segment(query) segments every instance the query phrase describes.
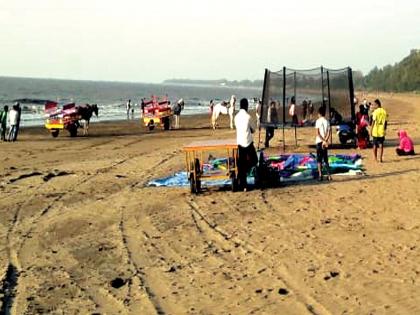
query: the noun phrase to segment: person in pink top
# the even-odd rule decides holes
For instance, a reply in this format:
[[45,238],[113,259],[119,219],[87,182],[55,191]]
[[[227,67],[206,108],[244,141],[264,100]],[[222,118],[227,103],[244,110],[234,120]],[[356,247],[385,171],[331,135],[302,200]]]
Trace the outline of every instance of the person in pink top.
[[398,130],[398,135],[400,139],[399,147],[396,148],[396,151],[397,155],[401,156],[406,155],[415,155],[414,149],[414,145],[412,139],[410,138],[405,130]]

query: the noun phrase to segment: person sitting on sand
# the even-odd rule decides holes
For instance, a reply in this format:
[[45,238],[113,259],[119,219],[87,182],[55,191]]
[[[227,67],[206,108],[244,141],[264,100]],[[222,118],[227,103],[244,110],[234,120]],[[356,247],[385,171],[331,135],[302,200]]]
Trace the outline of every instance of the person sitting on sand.
[[318,176],[318,180],[321,181],[323,180],[322,173],[322,162],[324,162],[327,173],[327,179],[330,180],[332,179],[330,175],[328,156],[328,144],[331,137],[331,129],[328,120],[325,118],[326,108],[327,107],[321,106],[318,111],[318,117],[319,117],[316,121],[315,125],[316,131],[316,140],[317,158]]
[[398,156],[413,155],[415,155],[414,149],[414,145],[412,139],[410,138],[405,130],[399,130],[398,133],[397,133],[400,139],[399,147],[396,148],[396,152]]
[[8,106],[6,105],[3,110],[0,114],[0,123],[1,139],[2,141],[6,141],[6,136],[7,122],[8,110]]

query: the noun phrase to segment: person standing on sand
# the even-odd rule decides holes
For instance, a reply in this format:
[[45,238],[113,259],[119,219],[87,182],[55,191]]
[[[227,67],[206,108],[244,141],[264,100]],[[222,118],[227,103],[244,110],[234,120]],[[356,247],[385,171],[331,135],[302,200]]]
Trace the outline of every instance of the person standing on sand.
[[174,114],[175,121],[175,125],[174,129],[179,129],[180,127],[180,116],[182,109],[183,111],[184,105],[184,101],[181,97],[181,99],[179,99],[173,110]]
[[304,122],[307,118],[308,106],[308,102],[306,98],[305,98],[302,103],[303,117]]
[[324,162],[326,168],[327,174],[327,179],[330,180],[332,179],[330,174],[328,158],[328,145],[331,135],[331,129],[328,120],[325,118],[326,108],[327,107],[321,106],[318,111],[318,118],[315,123],[316,133],[316,140],[317,158],[318,176],[318,180],[321,181],[323,180],[322,173],[322,162]]
[[126,107],[127,119],[128,121],[129,117],[131,108],[131,99],[129,99],[126,104]]
[[253,144],[253,140],[252,133],[256,132],[252,124],[252,119],[248,112],[248,100],[244,98],[240,100],[240,109],[236,115],[234,119],[236,130],[237,141],[238,147],[238,179],[239,189],[246,191],[247,189],[247,175],[250,170],[256,165],[258,160],[257,155],[255,148]]
[[145,105],[144,98],[142,98],[141,101],[141,113],[142,117],[144,117],[144,113]]
[[[274,101],[272,101],[268,110],[267,117],[267,122],[270,123],[274,124],[278,122],[277,112],[276,107],[276,102]],[[267,126],[266,128],[265,147],[266,149],[267,147],[268,149],[270,140],[274,137],[275,127],[273,126]]]
[[8,110],[8,106],[6,105],[3,110],[0,114],[0,123],[1,137],[1,141],[6,141],[6,136],[7,122]]
[[308,101],[308,106],[309,120],[312,122],[314,110],[314,106],[311,100]]
[[374,102],[377,108],[373,111],[371,125],[371,133],[373,140],[373,150],[374,158],[377,163],[378,159],[377,154],[378,146],[380,150],[379,158],[379,162],[382,163],[383,161],[383,144],[384,144],[388,118],[386,111],[381,107],[381,103],[379,99],[376,99]]
[[8,141],[15,141],[15,135],[16,131],[17,119],[18,113],[16,105],[14,105],[10,111],[9,114],[9,124]]
[[19,102],[16,102],[15,104],[17,112],[16,125],[16,129],[14,134],[13,141],[16,141],[17,139],[18,133],[19,133],[21,117],[21,107]]
[[291,116],[292,120],[292,126],[297,126],[298,124],[298,120],[296,112],[295,98],[294,95],[291,99],[291,104],[289,106],[289,116]]

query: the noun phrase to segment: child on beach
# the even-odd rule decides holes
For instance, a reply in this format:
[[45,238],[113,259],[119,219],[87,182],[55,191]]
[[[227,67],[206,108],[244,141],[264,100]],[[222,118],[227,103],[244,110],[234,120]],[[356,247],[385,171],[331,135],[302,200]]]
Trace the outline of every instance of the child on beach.
[[413,155],[415,155],[414,149],[414,145],[412,139],[410,138],[405,130],[398,130],[398,135],[400,139],[399,147],[396,148],[396,152],[398,156]]
[[330,139],[331,135],[331,129],[328,120],[325,118],[326,108],[327,107],[321,106],[318,111],[318,117],[319,117],[316,121],[315,125],[316,131],[316,140],[317,156],[318,176],[318,180],[321,181],[323,180],[322,173],[322,162],[324,162],[327,173],[327,178],[330,182],[331,178],[330,174],[328,158],[328,143]]

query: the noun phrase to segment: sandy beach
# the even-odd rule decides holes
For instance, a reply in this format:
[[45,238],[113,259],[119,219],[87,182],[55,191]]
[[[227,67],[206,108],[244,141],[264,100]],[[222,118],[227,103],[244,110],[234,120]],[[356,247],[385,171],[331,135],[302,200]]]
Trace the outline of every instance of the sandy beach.
[[[147,132],[138,120],[92,124],[89,137],[70,138],[65,131],[56,140],[42,127],[23,129],[17,143],[0,143],[0,309],[11,314],[311,314],[420,314],[420,184],[420,156],[396,157],[394,149],[398,143],[397,130],[402,128],[408,131],[420,152],[420,96],[412,94],[381,94],[380,98],[390,117],[383,164],[374,163],[371,150],[335,149],[330,153],[361,153],[366,171],[366,176],[336,176],[332,182],[307,182],[263,190],[235,193],[214,187],[197,196],[191,195],[188,188],[167,188],[145,187],[148,180],[169,175],[185,168],[182,146],[196,140],[235,138],[235,131],[228,129],[228,120],[224,116],[220,124],[223,128],[212,132],[208,116],[182,116],[180,130]],[[292,130],[286,130],[286,152],[313,152],[314,128],[300,128],[298,132],[298,147],[294,147]],[[277,131],[268,152],[277,153],[282,150],[281,133]],[[377,95],[368,95],[369,102]]]

